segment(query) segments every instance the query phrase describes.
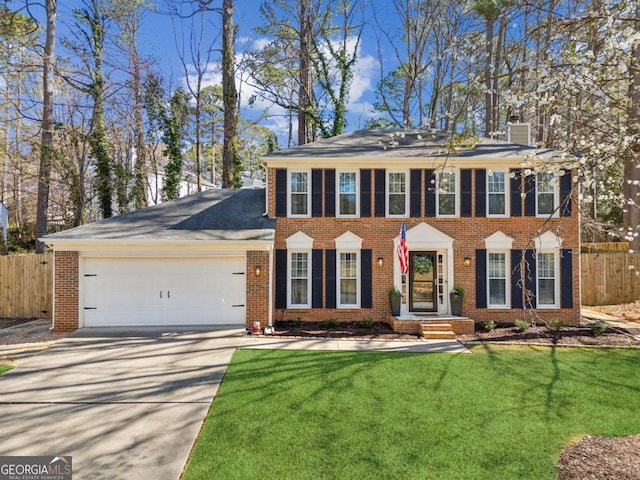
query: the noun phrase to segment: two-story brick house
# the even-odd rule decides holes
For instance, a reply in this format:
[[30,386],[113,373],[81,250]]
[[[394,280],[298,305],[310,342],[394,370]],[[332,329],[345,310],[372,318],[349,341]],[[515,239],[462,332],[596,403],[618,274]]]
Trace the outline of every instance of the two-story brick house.
[[[44,237],[54,250],[54,327],[59,331],[91,326],[224,324],[249,325],[257,321],[264,325],[282,318],[307,321],[328,319],[390,321],[398,329],[415,331],[421,319],[447,317],[458,331],[469,328],[469,323],[452,319],[449,293],[455,285],[465,289],[462,315],[472,321],[512,322],[518,319],[560,319],[566,323],[579,323],[579,219],[572,173],[552,151],[484,138],[469,145],[456,145],[440,134],[424,131],[363,130],[270,154],[262,158],[267,174],[266,189],[206,192]],[[406,225],[408,273],[402,274],[397,252],[402,222]],[[388,291],[394,286],[403,292],[400,318],[392,319]]]
[[[525,318],[560,319],[567,323],[579,322],[579,220],[572,196],[572,171],[558,168],[560,160],[553,152],[484,138],[470,148],[451,146],[447,137],[422,131],[357,131],[356,132],[271,154],[263,159],[268,171],[268,217],[276,217],[274,316],[286,309],[286,317],[317,321],[332,317],[342,320],[388,319],[390,314],[388,292],[394,286],[403,291],[401,317],[419,319],[425,315],[451,316],[449,293],[455,285],[465,289],[463,315],[478,322],[489,320],[509,322]],[[409,272],[402,275],[397,250],[402,222],[406,222]]]

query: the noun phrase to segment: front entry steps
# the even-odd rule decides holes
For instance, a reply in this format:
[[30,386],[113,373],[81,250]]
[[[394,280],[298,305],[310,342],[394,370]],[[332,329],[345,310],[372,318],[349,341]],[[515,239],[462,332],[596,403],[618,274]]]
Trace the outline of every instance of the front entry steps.
[[[443,314],[441,315],[433,315],[415,314],[409,313],[397,317],[393,316],[388,317],[388,322],[395,332],[416,335],[421,335],[421,326],[424,324],[438,324],[442,325],[447,324],[450,326],[444,331],[452,331],[456,334],[460,334],[473,333],[475,328],[475,321],[466,317],[461,317]],[[435,330],[439,331],[440,327]]]
[[433,322],[420,322],[420,333],[423,338],[427,339],[438,340],[443,340],[447,339],[456,340],[456,335],[451,324],[449,323],[437,323]]

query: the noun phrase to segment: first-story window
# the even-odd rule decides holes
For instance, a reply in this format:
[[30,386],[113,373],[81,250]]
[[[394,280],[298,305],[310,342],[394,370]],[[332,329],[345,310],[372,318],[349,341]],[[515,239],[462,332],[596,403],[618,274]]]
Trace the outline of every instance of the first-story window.
[[439,172],[437,178],[437,208],[438,216],[456,216],[456,192],[457,188],[456,181],[456,173],[452,171],[447,172]]
[[357,307],[359,303],[358,298],[358,254],[355,252],[341,252],[339,255],[339,264],[338,295],[340,307]]
[[310,290],[309,271],[309,252],[290,252],[290,271],[289,306],[294,307],[309,307]]
[[508,295],[507,290],[508,286],[507,277],[508,268],[507,263],[507,256],[505,252],[488,252],[487,257],[487,270],[488,280],[487,284],[488,292],[488,307],[508,307]]
[[557,307],[557,268],[556,254],[552,252],[537,252],[537,301],[538,307]]
[[297,216],[305,216],[309,214],[309,176],[308,172],[290,172],[290,214]]

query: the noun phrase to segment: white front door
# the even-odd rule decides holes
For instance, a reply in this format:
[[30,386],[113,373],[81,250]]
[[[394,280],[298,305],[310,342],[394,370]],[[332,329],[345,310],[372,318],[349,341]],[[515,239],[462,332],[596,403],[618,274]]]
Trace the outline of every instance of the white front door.
[[124,258],[102,257],[84,257],[80,281],[82,286],[80,309],[84,327],[111,326],[217,325],[245,325],[246,274],[244,257],[152,258],[138,257]]

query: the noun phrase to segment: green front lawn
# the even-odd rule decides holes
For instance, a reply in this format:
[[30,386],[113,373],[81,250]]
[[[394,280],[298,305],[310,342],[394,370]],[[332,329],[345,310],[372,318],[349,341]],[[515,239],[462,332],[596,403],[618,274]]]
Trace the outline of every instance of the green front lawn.
[[1,375],[12,369],[13,367],[6,365],[0,365],[0,375]]
[[556,479],[556,461],[564,444],[585,434],[620,436],[640,433],[640,350],[503,347],[475,347],[472,355],[240,350],[236,351],[185,471],[184,479],[493,479]]

